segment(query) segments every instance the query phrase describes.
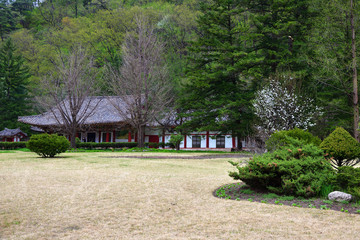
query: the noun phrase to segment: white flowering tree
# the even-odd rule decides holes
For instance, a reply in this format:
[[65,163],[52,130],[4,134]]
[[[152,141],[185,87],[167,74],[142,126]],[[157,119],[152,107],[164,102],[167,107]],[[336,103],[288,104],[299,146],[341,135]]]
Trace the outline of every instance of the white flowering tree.
[[288,90],[284,85],[277,81],[271,80],[270,84],[257,92],[253,104],[255,113],[259,118],[261,122],[260,127],[269,135],[278,130],[287,130],[295,128],[307,129],[307,128],[315,125],[315,118],[320,112],[319,108],[316,107],[312,99],[297,95],[293,90]]

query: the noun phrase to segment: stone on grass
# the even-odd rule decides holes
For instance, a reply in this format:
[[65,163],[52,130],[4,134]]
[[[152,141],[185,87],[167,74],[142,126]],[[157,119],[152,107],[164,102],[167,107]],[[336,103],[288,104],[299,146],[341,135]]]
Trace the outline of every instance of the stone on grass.
[[353,195],[342,192],[338,191],[334,191],[334,192],[329,193],[328,198],[329,200],[340,201],[338,202],[345,201],[351,201],[352,197],[352,196]]

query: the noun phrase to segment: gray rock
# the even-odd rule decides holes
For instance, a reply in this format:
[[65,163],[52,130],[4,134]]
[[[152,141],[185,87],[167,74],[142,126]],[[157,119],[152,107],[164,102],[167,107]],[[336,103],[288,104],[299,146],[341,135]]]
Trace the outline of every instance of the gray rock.
[[353,195],[349,194],[343,192],[337,191],[335,191],[328,194],[328,198],[329,200],[340,201],[338,202],[343,201],[351,201],[352,197],[352,196]]

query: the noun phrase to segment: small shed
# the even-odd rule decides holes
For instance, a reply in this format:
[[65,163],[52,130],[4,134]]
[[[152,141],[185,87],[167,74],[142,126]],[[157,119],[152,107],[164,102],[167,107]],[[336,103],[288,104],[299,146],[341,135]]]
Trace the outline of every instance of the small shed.
[[23,139],[27,137],[27,134],[21,131],[20,128],[14,129],[10,129],[6,128],[2,131],[0,131],[0,141],[3,142],[19,142]]

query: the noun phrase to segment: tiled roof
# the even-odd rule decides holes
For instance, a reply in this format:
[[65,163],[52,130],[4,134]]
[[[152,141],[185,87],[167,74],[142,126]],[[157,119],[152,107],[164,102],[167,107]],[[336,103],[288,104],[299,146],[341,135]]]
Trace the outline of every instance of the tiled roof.
[[25,134],[23,135],[27,136],[27,134],[21,131],[20,128],[14,129],[10,129],[6,128],[2,131],[0,131],[0,137],[12,137],[20,133]]
[[[111,102],[121,103],[120,98],[118,97],[89,97],[82,106],[90,105],[86,110],[84,106],[84,108],[80,110],[79,114],[85,114],[89,113],[95,108],[92,114],[85,120],[84,124],[97,124],[120,123],[124,121],[124,120],[119,114]],[[59,120],[62,125],[62,120],[59,112],[56,108],[54,111],[57,117],[58,116],[58,121],[54,116],[54,114],[50,111],[44,113],[39,115],[27,116],[22,116],[18,118],[18,121],[35,126],[41,127],[59,125]]]

